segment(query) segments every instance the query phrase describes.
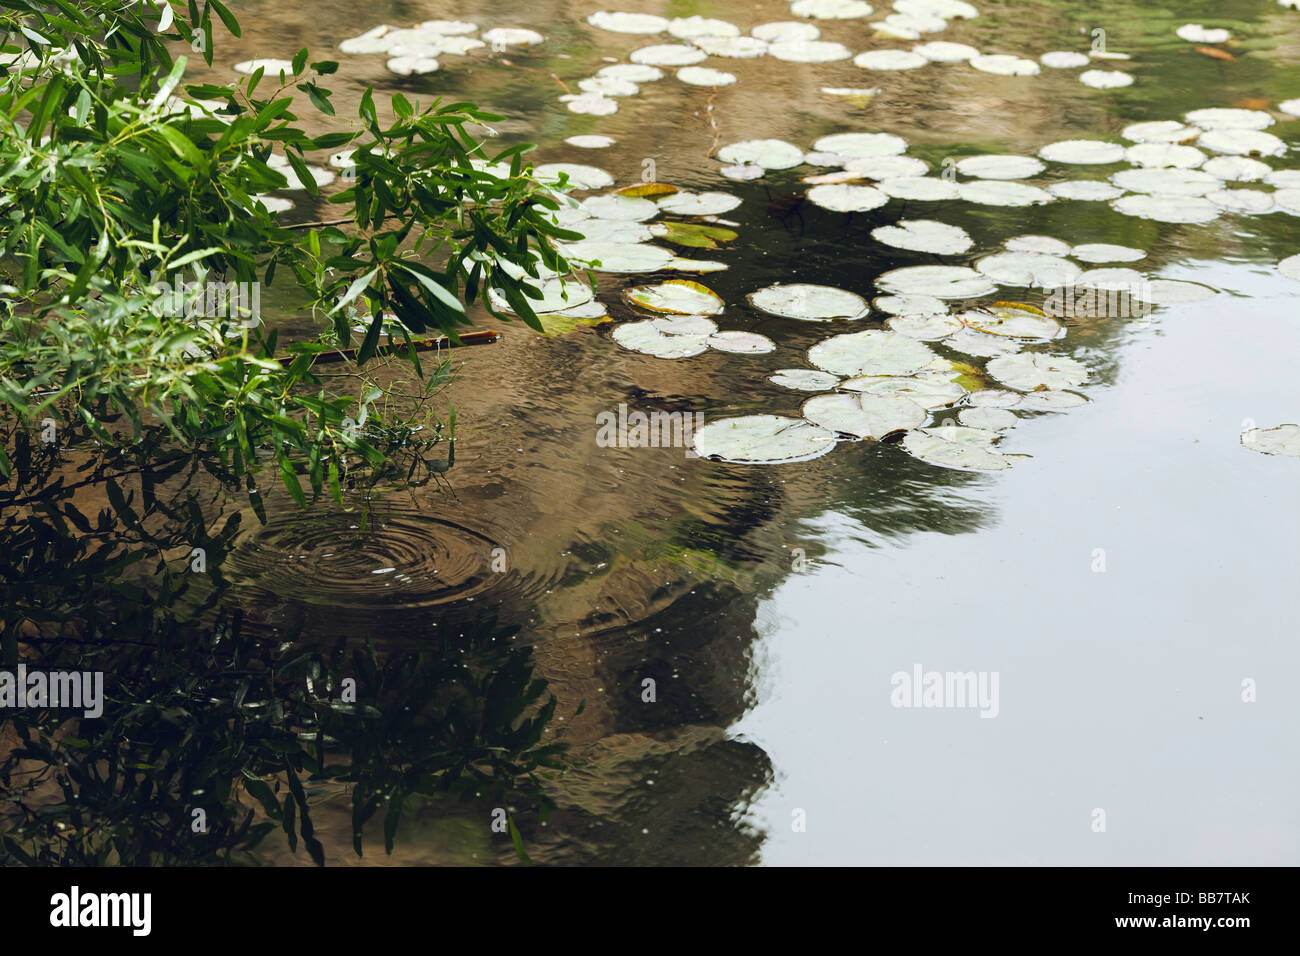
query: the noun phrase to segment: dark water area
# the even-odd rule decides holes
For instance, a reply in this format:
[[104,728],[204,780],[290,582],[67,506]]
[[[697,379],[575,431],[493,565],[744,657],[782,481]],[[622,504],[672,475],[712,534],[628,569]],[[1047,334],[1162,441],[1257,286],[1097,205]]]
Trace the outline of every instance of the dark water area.
[[[937,173],[946,157],[1036,151],[1075,137],[1118,142],[1126,125],[1262,100],[1289,151],[1265,163],[1299,169],[1300,120],[1274,107],[1300,95],[1300,13],[1266,0],[1162,4],[979,1],[980,16],[925,36],[1033,58],[1048,50],[1087,50],[1098,27],[1134,85],[1090,90],[1072,69],[1003,77],[944,62],[913,70],[710,57],[739,81],[716,91],[664,77],[604,116],[572,114],[558,98],[607,61],[666,38],[620,35],[587,25],[597,3],[231,3],[245,30],[192,78],[224,77],[246,57],[290,57],[302,45],[342,63],[328,85],[343,124],[364,90],[471,101],[504,115],[494,145],[538,143],[532,161],[594,164],[627,186],[651,163],[659,182],[737,195],[735,243],[677,254],[726,263],[728,269],[695,277],[727,303],[718,324],[771,337],[775,352],[665,360],[620,348],[611,331],[637,315],[619,292],[673,275],[598,275],[611,320],[546,336],[512,324],[497,344],[451,351],[455,374],[433,411],[456,410],[455,464],[425,482],[394,481],[301,511],[273,480],[261,483],[260,507],[192,462],[181,473],[94,481],[57,499],[93,516],[120,492],[147,518],[138,529],[77,524],[39,507],[4,510],[6,622],[29,621],[24,654],[107,672],[111,705],[134,712],[135,762],[158,761],[158,782],[115,796],[90,777],[70,789],[104,794],[75,828],[106,821],[123,845],[183,862],[225,859],[174,834],[200,782],[282,781],[282,756],[298,740],[316,761],[297,766],[327,865],[518,864],[512,834],[492,828],[497,808],[508,811],[530,860],[541,864],[1284,865],[1300,862],[1299,701],[1284,677],[1298,669],[1299,463],[1242,449],[1242,430],[1299,421],[1300,289],[1276,264],[1300,251],[1300,217],[1283,211],[1181,225],[1122,215],[1104,202],[1066,201],[1022,208],[895,200],[870,212],[836,213],[806,201],[808,165],[737,183],[718,175],[720,145],[776,137],[802,147],[835,132],[893,132]],[[1048,349],[1088,367],[1084,406],[1021,413],[1002,450],[1030,457],[1001,472],[940,468],[889,442],[843,442],[816,460],[765,466],[696,459],[679,447],[600,447],[598,416],[626,408],[724,417],[799,414],[810,395],[768,381],[829,335],[880,327],[885,315],[812,323],[761,313],[745,296],[775,282],[821,283],[875,298],[877,276],[905,265],[972,265],[1020,234],[1137,247],[1144,276],[1204,284],[1216,294],[1137,316],[1076,318]],[[434,16],[543,32],[540,46],[446,57],[438,73],[397,78],[378,55],[337,54],[338,43],[381,23],[407,27]],[[893,676],[916,670],[996,675],[996,702],[980,708],[899,707]],[[959,256],[905,251],[872,240],[872,229],[910,217],[961,226],[975,242]],[[785,2],[630,2],[626,11],[725,18],[742,28],[794,18]],[[1230,61],[1199,54],[1173,30],[1195,22],[1229,26],[1243,46]],[[871,18],[809,21],[853,51],[914,45],[872,36]],[[276,828],[235,863],[311,865]],[[272,321],[290,335],[311,327],[288,290],[271,288]],[[1051,165],[1031,183],[1105,178],[1121,167]],[[286,222],[330,218],[338,209],[295,189]],[[354,791],[373,800],[361,857],[353,850]],[[49,467],[69,486],[82,480],[75,448]],[[939,356],[976,365],[981,387],[997,387],[978,359],[930,342]],[[617,140],[609,149],[578,149],[564,138],[597,132]],[[54,789],[31,797],[64,812],[82,799]],[[395,793],[405,801],[386,853],[384,820]],[[868,101],[825,94],[823,87],[880,87]],[[1041,305],[1044,290],[1009,289],[991,297]],[[194,546],[205,548],[205,574],[187,566]],[[270,820],[252,789],[243,804]]]

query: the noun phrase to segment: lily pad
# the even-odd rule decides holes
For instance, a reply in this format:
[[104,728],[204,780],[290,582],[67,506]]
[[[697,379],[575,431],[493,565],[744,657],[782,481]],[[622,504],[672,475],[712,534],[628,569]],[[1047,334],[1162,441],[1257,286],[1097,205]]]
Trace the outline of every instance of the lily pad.
[[1007,409],[1018,406],[1025,396],[1018,392],[999,389],[982,389],[970,393],[967,397],[968,404],[973,407],[983,407],[999,409]]
[[797,284],[774,284],[750,294],[747,299],[753,307],[773,315],[808,321],[827,321],[837,319],[857,319],[867,315],[869,310],[866,301],[859,295],[827,285]]
[[1026,343],[1022,340],[1004,336],[993,335],[975,330],[967,327],[960,330],[943,341],[943,346],[973,357],[992,358],[1015,354],[1021,350]]
[[1064,258],[1036,253],[1007,252],[995,254],[978,260],[974,265],[977,271],[1001,284],[1029,287],[1054,288],[1071,284],[1083,271],[1078,266]]
[[980,54],[976,48],[965,44],[946,41],[932,41],[913,47],[913,52],[932,62],[953,63],[967,61]]
[[873,302],[874,308],[891,315],[941,315],[948,313],[948,307],[941,299],[932,296],[915,294],[879,296]]
[[711,335],[708,340],[709,347],[719,351],[740,354],[765,354],[776,350],[776,344],[770,338],[756,333],[741,331],[720,331]]
[[1047,191],[1056,198],[1070,200],[1097,201],[1106,201],[1117,198],[1125,191],[1106,182],[1091,180],[1078,180],[1052,183],[1046,187]]
[[618,104],[616,100],[596,93],[584,93],[580,94],[568,94],[559,98],[570,112],[587,115],[610,115],[618,111]]
[[1036,75],[1040,73],[1039,64],[1033,60],[1011,55],[1001,54],[979,54],[970,58],[969,62],[972,67],[982,72],[1000,75],[1010,75],[1023,76]]
[[765,55],[769,49],[768,43],[755,37],[739,36],[708,36],[691,39],[691,43],[709,55],[733,58],[753,58]]
[[840,384],[840,377],[824,371],[808,369],[781,369],[769,376],[769,381],[786,388],[802,391],[828,391]]
[[956,169],[961,175],[994,180],[1014,180],[1028,178],[1036,175],[1046,167],[1037,158],[1006,154],[996,154],[968,157],[956,162]]
[[1084,262],[1097,263],[1135,261],[1145,258],[1147,254],[1143,250],[1124,246],[1102,243],[1088,243],[1075,246],[1069,253],[1072,257]]
[[972,180],[958,185],[959,199],[981,205],[991,205],[1013,207],[1021,207],[1049,203],[1053,198],[1051,194],[1038,187],[1016,182],[993,180]]
[[918,158],[898,155],[890,156],[848,158],[843,163],[845,171],[855,173],[862,178],[878,180],[924,176],[928,169],[927,164]]
[[642,198],[637,198],[614,194],[589,197],[582,201],[581,206],[592,218],[638,222],[650,219],[658,214],[660,208],[655,202]]
[[1079,76],[1080,82],[1087,86],[1098,89],[1105,89],[1125,87],[1131,85],[1134,81],[1133,76],[1122,71],[1088,70]]
[[905,397],[926,409],[935,409],[949,407],[960,401],[967,393],[965,388],[955,381],[927,375],[909,376],[860,376],[843,381],[839,387],[844,390],[882,397]]
[[1206,130],[1263,130],[1274,124],[1274,118],[1265,111],[1240,108],[1204,108],[1188,112],[1184,117],[1187,122]]
[[975,406],[962,409],[957,416],[958,423],[962,425],[995,432],[1004,432],[1016,426],[1020,420],[1013,411],[1003,408],[980,406]]
[[719,169],[720,174],[727,178],[738,181],[748,181],[761,178],[765,171],[761,165],[726,165]]
[[288,77],[294,76],[293,61],[273,58],[258,58],[236,63],[233,68],[237,72],[251,75],[259,69],[263,70],[266,77],[276,77],[282,74]]
[[656,67],[644,64],[630,63],[618,63],[603,67],[596,72],[597,76],[619,79],[637,83],[652,82],[661,79],[664,75],[663,71]]
[[1213,44],[1224,43],[1232,37],[1229,30],[1220,28],[1208,29],[1200,24],[1187,24],[1178,28],[1175,32],[1178,37],[1189,42]]
[[892,433],[919,426],[928,419],[928,413],[921,405],[904,396],[885,396],[857,393],[821,395],[815,396],[803,404],[802,413],[807,420],[836,433],[850,435],[857,438],[878,441]]
[[583,262],[600,262],[592,267],[594,271],[627,274],[654,272],[667,267],[674,258],[672,251],[651,244],[595,241],[582,241],[560,245],[560,250],[567,259]]
[[1196,283],[1177,280],[1153,279],[1145,282],[1143,289],[1143,299],[1159,305],[1182,304],[1209,299],[1218,294],[1215,290],[1207,286]]
[[1286,258],[1279,262],[1278,267],[1279,272],[1284,276],[1293,280],[1300,281],[1300,253]]
[[742,200],[738,197],[722,192],[709,192],[697,193],[681,191],[673,195],[668,196],[658,201],[658,206],[663,211],[679,215],[701,216],[716,215],[730,211],[740,205]]
[[632,52],[628,57],[633,63],[661,67],[675,67],[693,65],[707,58],[707,54],[697,47],[683,44],[659,44],[640,48]]
[[1135,217],[1170,223],[1196,223],[1212,221],[1220,215],[1221,209],[1205,198],[1195,197],[1160,195],[1129,195],[1113,201],[1111,205],[1116,211]]
[[1220,181],[1208,173],[1200,170],[1189,170],[1168,168],[1122,170],[1112,176],[1112,182],[1117,186],[1134,192],[1165,196],[1201,196],[1208,192],[1221,187]]
[[995,291],[996,286],[990,279],[967,267],[953,266],[910,266],[889,271],[878,277],[876,281],[878,288],[885,292],[897,294],[923,294],[942,299],[969,298],[980,296]]
[[1125,148],[1119,144],[1096,140],[1065,140],[1049,144],[1039,149],[1038,156],[1046,161],[1067,164],[1104,165],[1123,161],[1125,156]]
[[880,375],[907,375],[922,368],[936,357],[929,348],[917,340],[892,332],[880,330],[868,330],[860,332],[837,335],[809,348],[808,356],[811,363],[822,370],[845,376]]
[[772,415],[753,415],[713,421],[694,431],[693,448],[697,456],[736,463],[774,464],[809,460],[829,452],[838,440],[833,432],[804,420]]
[[[542,314],[576,308],[590,302],[594,296],[592,288],[585,282],[555,278],[543,280],[539,285],[535,280],[530,280],[542,294],[541,300],[526,297],[529,305],[535,313]],[[497,310],[514,311],[501,291],[493,288],[489,293]]]
[[880,180],[876,184],[876,188],[891,198],[918,201],[940,201],[960,198],[959,184],[934,177],[910,176]]
[[1050,68],[1063,69],[1075,68],[1090,64],[1090,59],[1086,54],[1070,51],[1051,51],[1041,55],[1039,59],[1042,64]]
[[895,135],[886,133],[844,133],[830,135],[819,138],[813,145],[814,150],[834,153],[849,159],[863,159],[902,154],[908,146],[905,140]]
[[737,233],[727,228],[698,223],[664,222],[652,224],[649,228],[650,234],[674,244],[693,248],[712,249],[719,248],[718,243],[732,241],[738,237]]
[[1088,372],[1085,366],[1071,358],[1040,353],[1022,353],[991,359],[987,366],[988,373],[1003,384],[1011,388],[1027,392],[1040,388],[1067,388],[1079,385],[1087,379]]
[[1217,129],[1204,132],[1197,142],[1203,147],[1220,153],[1239,155],[1281,156],[1285,154],[1287,147],[1283,141],[1272,134],[1256,130],[1238,129]]
[[669,22],[668,32],[672,35],[681,39],[691,39],[696,37],[715,36],[739,36],[741,32],[740,28],[729,22],[697,15],[686,17],[676,17]]
[[1121,132],[1121,136],[1126,139],[1141,143],[1188,143],[1201,134],[1201,128],[1174,121],[1146,121],[1128,125]]
[[922,428],[909,431],[902,442],[903,449],[915,457],[931,464],[958,470],[1003,470],[1009,468],[1015,459],[993,449],[992,445],[998,436],[995,432],[963,425],[947,425],[934,428]]
[[655,327],[653,320],[622,323],[612,333],[613,340],[624,348],[659,358],[670,359],[690,357],[707,351],[707,335],[665,334]]
[[853,58],[853,64],[860,68],[872,70],[906,70],[919,68],[927,65],[931,61],[919,53],[896,49],[881,49],[863,52]]
[[1258,428],[1248,430],[1241,435],[1241,443],[1244,448],[1264,454],[1296,457],[1300,457],[1300,425],[1292,424],[1285,424],[1262,429]]
[[1192,146],[1163,143],[1142,143],[1129,148],[1125,152],[1125,158],[1132,165],[1146,167],[1173,167],[1189,169],[1202,165],[1207,157],[1203,152]]
[[817,40],[820,35],[820,30],[815,26],[809,23],[796,21],[779,21],[761,24],[755,27],[750,31],[753,36],[766,42],[786,42],[802,40]]
[[607,148],[615,144],[616,140],[608,136],[592,134],[594,135],[580,135],[569,137],[564,140],[565,143],[579,148],[592,149]]
[[1259,161],[1239,156],[1216,156],[1207,160],[1200,168],[1219,179],[1229,182],[1257,182],[1265,179],[1272,171],[1268,165]]
[[883,324],[886,329],[923,341],[937,341],[945,338],[962,329],[962,321],[955,316],[946,314],[891,315]]
[[885,205],[890,197],[874,187],[848,184],[829,184],[814,186],[807,192],[807,200],[816,206],[838,212],[850,212],[867,211]]
[[722,87],[731,85],[737,82],[737,77],[731,73],[710,68],[690,66],[678,69],[676,76],[681,81],[689,85],[713,87]]
[[1078,393],[1056,389],[1043,389],[1030,392],[1023,395],[1019,404],[1020,408],[1036,411],[1061,411],[1081,406],[1088,403],[1088,399]]
[[650,320],[656,330],[666,335],[700,335],[709,336],[718,331],[717,325],[712,319],[702,315],[673,315]]
[[724,308],[723,300],[712,290],[694,281],[682,279],[671,279],[655,285],[632,287],[624,290],[624,296],[629,303],[650,311],[682,315],[713,315],[721,313]]
[[669,22],[666,18],[649,14],[600,11],[587,16],[587,23],[608,31],[629,34],[655,34],[667,30]]
[[867,16],[874,11],[871,5],[861,0],[795,0],[791,5],[791,13],[800,16],[822,19],[853,19]]
[[766,169],[785,169],[800,165],[803,161],[804,152],[800,148],[782,140],[774,139],[760,139],[737,142],[724,147],[718,153],[719,159],[730,164],[757,166]]
[[1039,235],[1025,235],[1010,238],[1004,243],[1004,247],[1008,252],[1019,253],[1032,253],[1056,256],[1065,256],[1070,254],[1071,249],[1070,245],[1058,239],[1052,237]]
[[553,163],[540,165],[534,169],[534,176],[540,182],[554,185],[558,184],[561,174],[567,175],[566,189],[597,189],[614,185],[614,179],[606,171],[588,165],[565,163]]
[[850,58],[853,52],[838,42],[818,40],[808,41],[784,41],[770,44],[767,53],[773,58],[790,62],[814,63],[831,62]]
[[894,225],[882,226],[871,231],[872,237],[881,243],[898,248],[944,255],[953,255],[968,251],[974,245],[971,237],[959,227],[931,220],[901,220]]
[[1205,198],[1219,207],[1229,211],[1252,214],[1258,214],[1273,211],[1275,204],[1273,196],[1262,191],[1243,189],[1224,189],[1212,191],[1206,194]]
[[544,36],[536,31],[521,28],[499,27],[487,31],[481,34],[484,41],[496,47],[501,46],[527,46],[541,44],[544,40]]
[[1005,305],[994,305],[981,309],[968,311],[960,316],[961,321],[971,329],[988,334],[1014,338],[1049,340],[1058,337],[1062,332],[1062,326],[1055,319],[1040,313]]

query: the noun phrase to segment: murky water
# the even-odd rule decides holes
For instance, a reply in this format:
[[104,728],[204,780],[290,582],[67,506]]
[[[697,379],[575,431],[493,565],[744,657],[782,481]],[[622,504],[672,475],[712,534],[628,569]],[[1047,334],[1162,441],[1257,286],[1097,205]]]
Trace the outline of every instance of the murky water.
[[[457,456],[443,483],[382,489],[342,511],[327,500],[302,513],[283,494],[268,490],[264,525],[239,497],[204,504],[205,516],[241,514],[219,565],[248,632],[264,641],[375,643],[385,653],[421,651],[491,674],[505,648],[531,649],[528,666],[558,699],[544,742],[563,728],[571,766],[543,787],[556,807],[545,823],[519,815],[530,858],[547,863],[1282,864],[1300,861],[1299,703],[1285,679],[1300,663],[1295,637],[1300,539],[1296,461],[1243,450],[1242,427],[1297,421],[1300,286],[1277,273],[1276,262],[1300,250],[1300,219],[1282,212],[1181,226],[1123,216],[1098,201],[1015,208],[895,200],[868,213],[834,213],[804,201],[806,165],[740,184],[717,175],[719,145],[772,136],[803,146],[836,131],[892,132],[937,170],[944,157],[1003,152],[1030,155],[1057,139],[1107,137],[1138,120],[1178,119],[1189,109],[1300,97],[1300,14],[1263,0],[1182,4],[978,2],[981,16],[929,37],[1032,58],[1049,50],[1087,50],[1097,27],[1137,82],[1117,91],[1088,89],[1071,69],[1007,78],[948,63],[893,73],[829,64],[710,58],[739,82],[716,93],[664,78],[602,117],[571,114],[557,98],[603,64],[653,40],[588,27],[596,3],[332,3],[236,4],[245,37],[219,48],[215,74],[242,58],[324,51],[377,24],[411,25],[434,16],[543,31],[544,45],[506,54],[447,57],[439,73],[398,79],[374,56],[345,56],[331,84],[340,116],[353,115],[361,89],[472,100],[503,115],[500,142],[536,141],[535,162],[589,162],[629,185],[651,164],[659,181],[739,195],[737,241],[703,254],[730,267],[700,279],[728,303],[721,325],[770,336],[776,352],[662,360],[620,349],[609,332],[633,315],[617,293],[646,278],[600,275],[600,295],[615,321],[546,338],[512,326],[499,344],[456,351]],[[745,295],[774,282],[824,283],[873,297],[876,276],[907,264],[971,264],[1022,233],[1142,248],[1145,274],[1209,284],[1218,295],[1135,318],[1076,319],[1051,350],[1088,366],[1085,407],[1024,415],[1003,450],[1033,456],[1005,472],[978,474],[932,466],[892,444],[842,442],[824,458],[774,467],[689,459],[681,448],[600,448],[596,416],[620,409],[798,417],[805,394],[766,381],[775,369],[807,366],[806,350],[830,334],[878,327],[882,315],[826,325],[770,316],[746,306]],[[489,828],[493,800],[432,797],[408,807],[390,856],[368,846],[364,863],[513,862],[510,838]],[[896,707],[892,677],[915,669],[996,674],[996,705],[961,708]],[[964,228],[976,242],[967,254],[942,257],[886,247],[870,231],[903,218],[932,218]],[[331,863],[354,864],[348,786],[326,780],[312,790],[317,835]],[[631,2],[615,9],[724,18],[742,27],[792,18],[785,2]],[[1195,52],[1173,29],[1228,19],[1245,46],[1231,62]],[[818,20],[823,37],[859,49],[912,44],[873,39],[866,20]],[[1300,121],[1278,113],[1272,131],[1292,146],[1273,168],[1296,168]],[[274,833],[258,852],[266,862],[308,864]],[[330,209],[297,190],[292,218],[322,219]],[[609,150],[582,150],[561,141],[595,132],[618,140]],[[1088,167],[1054,167],[1034,182],[1103,177]],[[822,87],[878,87],[869,102],[824,94]],[[1001,296],[1039,302],[1041,290]]]

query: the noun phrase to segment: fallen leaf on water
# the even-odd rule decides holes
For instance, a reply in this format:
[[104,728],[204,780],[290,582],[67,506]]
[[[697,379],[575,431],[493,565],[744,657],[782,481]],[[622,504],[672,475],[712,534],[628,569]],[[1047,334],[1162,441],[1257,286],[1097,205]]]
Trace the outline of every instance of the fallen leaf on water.
[[1264,98],[1246,98],[1233,103],[1233,107],[1254,110],[1264,110],[1270,105],[1271,100]]
[[1195,52],[1217,59],[1231,61],[1235,61],[1236,57],[1224,50],[1214,47],[1198,46],[1194,48]]
[[662,195],[668,195],[678,192],[677,187],[665,183],[649,182],[621,188],[616,191],[620,194],[626,196],[640,198]]

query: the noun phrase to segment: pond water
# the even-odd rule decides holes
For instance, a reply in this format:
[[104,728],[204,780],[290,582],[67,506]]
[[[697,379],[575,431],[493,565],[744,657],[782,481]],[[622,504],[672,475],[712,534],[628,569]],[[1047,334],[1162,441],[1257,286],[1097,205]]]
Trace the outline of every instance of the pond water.
[[[542,336],[512,325],[497,344],[454,351],[456,379],[440,396],[456,408],[456,460],[440,483],[384,489],[302,512],[278,489],[265,491],[265,524],[241,497],[211,494],[205,520],[241,514],[220,566],[248,633],[265,640],[374,642],[384,654],[417,650],[492,667],[498,649],[528,650],[528,668],[558,700],[542,742],[564,729],[568,770],[543,786],[556,807],[544,825],[521,805],[518,820],[531,859],[542,864],[1293,864],[1300,861],[1299,700],[1284,678],[1300,670],[1295,624],[1300,607],[1300,461],[1243,448],[1242,432],[1300,421],[1300,284],[1277,267],[1300,250],[1300,208],[1180,224],[1123,214],[1107,202],[1060,199],[1031,207],[893,198],[852,214],[818,207],[801,178],[834,171],[805,164],[737,182],[721,174],[723,146],[777,138],[805,150],[832,133],[894,133],[937,183],[971,181],[945,172],[945,160],[987,154],[1034,156],[1047,144],[1084,138],[1132,146],[1122,129],[1216,106],[1260,111],[1286,152],[1257,159],[1274,169],[1299,169],[1300,119],[1277,108],[1300,95],[1300,12],[1267,0],[1157,4],[977,0],[979,14],[913,40],[885,38],[871,26],[891,10],[851,19],[799,18],[785,2],[629,2],[607,9],[729,21],[746,33],[761,23],[804,19],[853,54],[943,40],[1035,60],[1046,51],[1121,52],[1132,57],[1009,77],[941,61],[906,71],[713,55],[698,65],[733,73],[737,82],[714,90],[665,76],[621,97],[612,115],[575,114],[559,99],[596,71],[670,35],[632,36],[589,25],[596,2],[231,3],[245,30],[193,77],[226,76],[237,60],[325,51],[382,23],[404,28],[435,17],[540,31],[542,44],[444,57],[436,73],[396,77],[381,54],[344,55],[331,82],[340,118],[354,115],[361,90],[472,101],[503,116],[495,143],[536,142],[533,161],[593,164],[624,187],[650,179],[742,200],[720,216],[739,236],[710,250],[672,247],[678,256],[724,262],[724,272],[597,276],[610,319]],[[1204,297],[1136,314],[1068,317],[1061,337],[1025,349],[1084,365],[1083,404],[1053,412],[1020,408],[996,450],[1024,457],[1002,471],[966,471],[920,459],[901,443],[843,440],[816,459],[766,465],[695,458],[682,447],[603,447],[599,416],[627,411],[680,413],[707,423],[753,414],[798,417],[809,393],[769,382],[777,369],[812,368],[807,350],[833,335],[881,328],[886,312],[819,323],[764,313],[746,296],[773,283],[820,283],[875,300],[880,275],[907,265],[971,266],[1025,234],[1140,249],[1140,260],[1082,263],[1205,286]],[[700,281],[725,302],[717,326],[769,337],[774,351],[664,359],[620,347],[613,330],[644,318],[620,293],[675,277]],[[410,804],[390,854],[367,848],[366,863],[515,862],[510,838],[489,828],[492,800]],[[354,863],[347,784],[320,780],[311,786],[317,832],[330,862]],[[878,227],[918,218],[960,227],[973,241],[955,255],[906,250],[874,239]],[[984,700],[919,707],[899,680],[934,671],[978,674]],[[1048,163],[1021,183],[1104,180],[1130,164]],[[930,340],[935,356],[966,363],[965,389],[1002,389],[985,358]],[[945,302],[954,312],[1000,299],[1042,308],[1047,291],[1003,282],[991,293]],[[286,222],[329,218],[332,208],[296,189]],[[1174,32],[1194,23],[1231,30],[1227,43],[1188,42]],[[1132,85],[1098,90],[1078,80],[1087,69],[1127,73]],[[309,864],[272,837],[256,853],[260,862]],[[938,435],[969,401],[926,412]],[[591,150],[564,142],[578,135],[610,136],[613,146]],[[281,298],[286,331],[304,327]]]

